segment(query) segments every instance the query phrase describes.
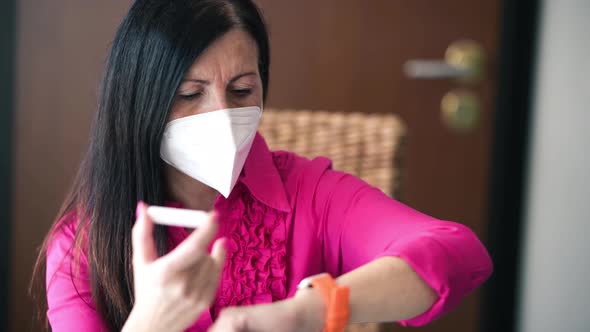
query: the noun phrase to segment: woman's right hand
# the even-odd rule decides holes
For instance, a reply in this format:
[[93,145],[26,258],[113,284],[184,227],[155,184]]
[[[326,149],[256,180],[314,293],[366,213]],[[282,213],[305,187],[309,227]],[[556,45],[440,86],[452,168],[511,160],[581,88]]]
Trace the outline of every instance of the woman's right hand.
[[182,331],[191,325],[200,315],[203,311],[208,309],[215,297],[219,282],[220,275],[225,259],[225,239],[219,239],[214,244],[210,255],[207,248],[217,232],[217,225],[213,212],[203,227],[197,229],[173,250],[164,256],[158,258],[153,238],[153,232],[154,224],[146,213],[147,205],[140,202],[137,208],[137,219],[132,232],[134,286],[135,302],[131,313],[122,331]]

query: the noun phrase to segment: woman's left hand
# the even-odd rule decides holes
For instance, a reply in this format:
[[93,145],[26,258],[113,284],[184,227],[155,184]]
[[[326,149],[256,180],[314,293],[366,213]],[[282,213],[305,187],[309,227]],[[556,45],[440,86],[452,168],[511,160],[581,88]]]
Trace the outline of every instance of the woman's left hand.
[[222,310],[217,320],[207,332],[273,332],[277,331],[292,332],[320,332],[323,328],[324,309],[322,300],[311,292],[305,292],[309,294],[303,294],[289,299],[268,304],[263,304],[239,307],[229,307]]

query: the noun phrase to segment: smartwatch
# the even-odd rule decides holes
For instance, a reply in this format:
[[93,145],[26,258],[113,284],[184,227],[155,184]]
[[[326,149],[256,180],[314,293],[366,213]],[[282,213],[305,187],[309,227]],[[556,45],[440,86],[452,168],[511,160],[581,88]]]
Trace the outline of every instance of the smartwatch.
[[299,290],[309,288],[316,288],[320,293],[325,304],[326,311],[325,318],[324,332],[342,332],[348,323],[350,314],[349,303],[349,287],[337,284],[335,280],[327,273],[321,273],[323,274],[316,275],[303,279],[296,288]]

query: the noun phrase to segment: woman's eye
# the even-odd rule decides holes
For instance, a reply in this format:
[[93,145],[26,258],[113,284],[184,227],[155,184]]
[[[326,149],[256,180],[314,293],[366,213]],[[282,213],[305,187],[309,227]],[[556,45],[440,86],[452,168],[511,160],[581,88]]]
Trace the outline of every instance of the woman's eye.
[[251,94],[252,90],[253,89],[233,89],[232,92],[235,95],[239,97],[245,97]]
[[192,100],[197,98],[201,96],[203,94],[200,92],[195,92],[197,93],[185,94],[179,94],[179,97],[185,100]]

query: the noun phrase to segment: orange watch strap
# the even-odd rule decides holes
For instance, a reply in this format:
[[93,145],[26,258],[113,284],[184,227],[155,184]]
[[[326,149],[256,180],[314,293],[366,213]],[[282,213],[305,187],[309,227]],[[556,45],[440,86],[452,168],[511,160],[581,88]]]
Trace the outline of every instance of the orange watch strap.
[[331,331],[338,332],[343,331],[348,323],[349,319],[349,287],[345,286],[340,286],[333,290],[332,294],[331,305],[331,309],[328,313],[326,321],[328,323],[327,326],[326,331]]
[[314,288],[318,289],[325,302],[326,308],[325,327],[323,332],[342,332],[348,323],[349,317],[349,287],[338,285],[329,274],[322,274],[312,279],[311,283]]
[[311,283],[313,287],[319,290],[327,306],[330,302],[331,298],[331,292],[335,287],[336,289],[337,285],[333,278],[328,274],[321,274],[311,280]]

